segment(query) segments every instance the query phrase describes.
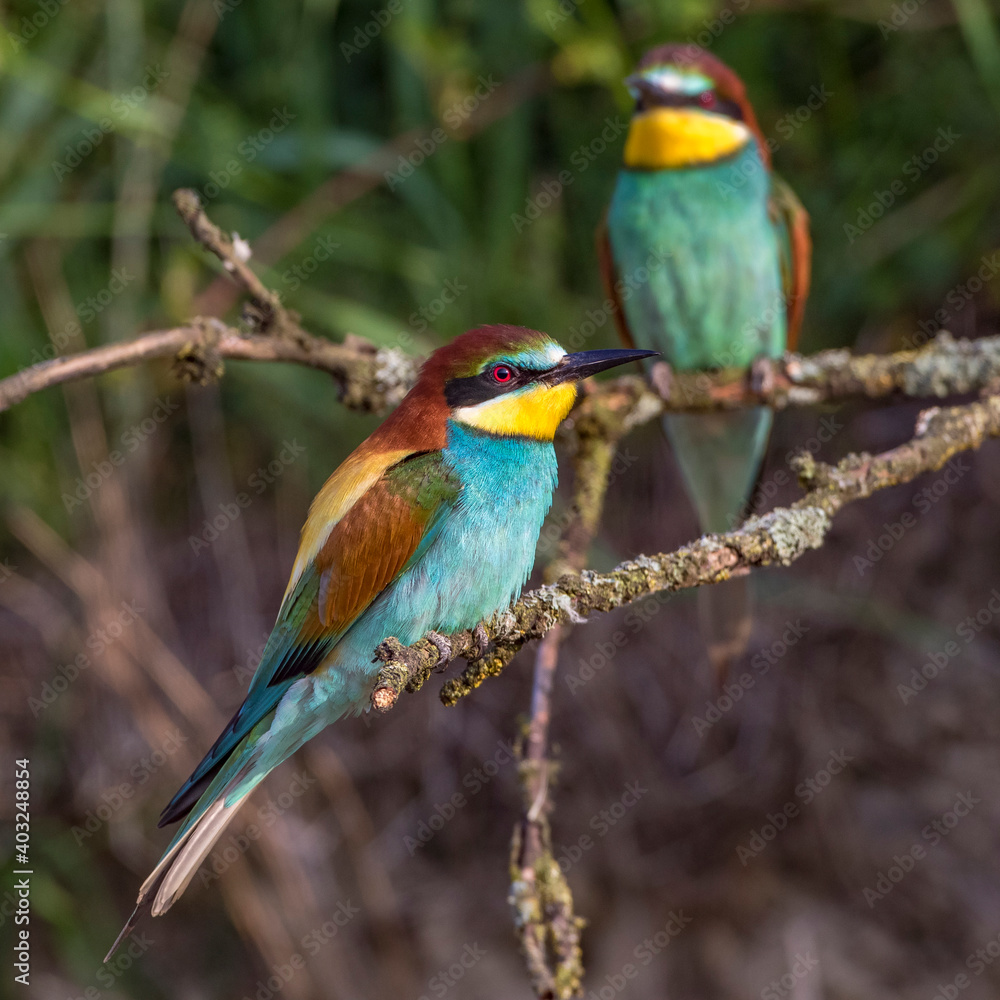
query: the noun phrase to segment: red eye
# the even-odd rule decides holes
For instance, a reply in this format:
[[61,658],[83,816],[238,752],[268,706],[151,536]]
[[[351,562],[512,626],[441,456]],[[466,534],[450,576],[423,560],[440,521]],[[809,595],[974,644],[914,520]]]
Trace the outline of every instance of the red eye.
[[715,95],[711,92],[704,92],[699,97],[699,102],[704,108],[712,107],[715,103]]
[[512,379],[513,375],[512,369],[504,365],[497,365],[492,370],[492,375],[495,381],[501,384],[509,382]]

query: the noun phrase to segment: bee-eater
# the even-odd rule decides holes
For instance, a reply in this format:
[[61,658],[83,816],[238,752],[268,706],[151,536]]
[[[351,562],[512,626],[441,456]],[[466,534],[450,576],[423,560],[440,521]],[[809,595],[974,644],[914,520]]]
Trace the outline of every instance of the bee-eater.
[[[635,102],[620,170],[604,226],[598,230],[598,247],[603,280],[615,303],[619,331],[628,345],[656,348],[677,371],[693,371],[749,366],[757,356],[777,357],[796,343],[809,286],[811,247],[807,213],[788,186],[771,172],[769,150],[739,77],[717,58],[693,45],[667,45],[650,50],[625,82]],[[741,520],[760,471],[772,421],[770,409],[761,407],[723,413],[666,415],[664,425],[703,531],[727,532]],[[751,625],[747,579],[699,589],[699,612],[710,656],[719,676],[747,646]],[[644,266],[655,248],[667,250],[665,266],[650,270]],[[615,294],[628,277],[629,296]]]
[[533,565],[536,542],[558,478],[553,435],[574,404],[577,382],[589,375],[656,352],[618,349],[568,353],[546,334],[521,327],[494,325],[471,330],[434,352],[423,366],[418,380],[396,411],[333,472],[312,503],[277,620],[242,705],[160,817],[159,825],[184,821],[139,893],[137,905],[108,957],[147,907],[155,917],[165,912],[181,894],[242,802],[269,772],[330,723],[368,709],[379,667],[372,661],[376,645],[391,635],[408,645],[429,631],[452,632],[473,627],[516,599]]

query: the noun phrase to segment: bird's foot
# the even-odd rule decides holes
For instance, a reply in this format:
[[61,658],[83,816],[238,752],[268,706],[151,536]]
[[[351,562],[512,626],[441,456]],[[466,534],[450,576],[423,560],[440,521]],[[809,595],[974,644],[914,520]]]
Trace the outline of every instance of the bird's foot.
[[431,669],[439,669],[444,667],[452,660],[452,645],[449,638],[441,634],[434,631],[429,631],[424,635],[438,650],[439,658]]
[[673,372],[671,366],[666,362],[660,361],[653,364],[650,373],[650,381],[654,389],[665,402],[670,402],[673,385]]
[[473,637],[476,641],[477,647],[476,659],[483,658],[490,645],[490,639],[482,622],[478,623],[473,631]]
[[769,396],[775,389],[775,371],[773,359],[762,355],[754,359],[750,367],[750,386],[753,392],[762,396]]

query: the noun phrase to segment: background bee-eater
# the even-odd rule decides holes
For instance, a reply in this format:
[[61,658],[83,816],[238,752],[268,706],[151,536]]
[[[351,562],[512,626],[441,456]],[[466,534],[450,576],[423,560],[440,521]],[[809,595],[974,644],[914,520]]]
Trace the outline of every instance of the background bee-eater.
[[423,366],[419,380],[393,414],[336,469],[312,503],[278,617],[245,700],[196,769],[163,811],[159,825],[185,821],[140,891],[137,906],[108,957],[146,908],[160,916],[179,897],[246,796],[271,770],[334,720],[367,710],[379,666],[372,662],[375,647],[390,634],[409,644],[430,630],[453,631],[472,627],[516,599],[530,571],[543,519],[550,506],[558,472],[552,437],[576,400],[576,381],[607,368],[649,356],[654,352],[620,349],[567,353],[547,335],[526,328],[497,325],[471,330],[433,353]]
[[[811,247],[807,214],[790,189],[771,172],[769,151],[739,77],[718,59],[693,45],[668,45],[648,51],[626,83],[636,102],[624,150],[624,162],[598,242],[603,276],[610,295],[618,302],[618,328],[627,344],[658,349],[672,367],[684,371],[748,366],[757,356],[776,357],[796,344],[809,284]],[[772,421],[771,410],[762,407],[725,413],[667,415],[663,422],[703,531],[727,531],[742,519],[762,463]],[[746,648],[751,628],[748,582],[745,578],[698,590],[700,617],[711,660],[719,674]],[[647,266],[651,251],[666,259],[644,282],[633,281],[627,298],[616,294],[615,283]]]

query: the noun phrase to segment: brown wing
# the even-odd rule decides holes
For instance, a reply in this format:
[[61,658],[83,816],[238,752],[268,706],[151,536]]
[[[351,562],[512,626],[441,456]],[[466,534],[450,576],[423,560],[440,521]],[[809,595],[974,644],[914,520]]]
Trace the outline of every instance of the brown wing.
[[635,344],[629,329],[620,297],[617,290],[619,279],[614,261],[608,232],[606,214],[598,225],[595,235],[596,246],[600,273],[607,297],[612,304],[613,318],[620,337],[626,346],[634,348]]
[[788,335],[787,340],[787,350],[796,350],[810,285],[812,247],[808,213],[788,184],[776,175],[772,175],[771,216],[778,232],[781,255],[782,281],[786,302]]
[[418,457],[390,470],[363,495],[335,526],[315,559],[315,570],[320,580],[317,605],[318,617],[324,630],[337,634],[345,630],[354,620],[402,570],[421,544],[433,518],[443,503],[453,500],[458,487],[449,477],[438,454]]

